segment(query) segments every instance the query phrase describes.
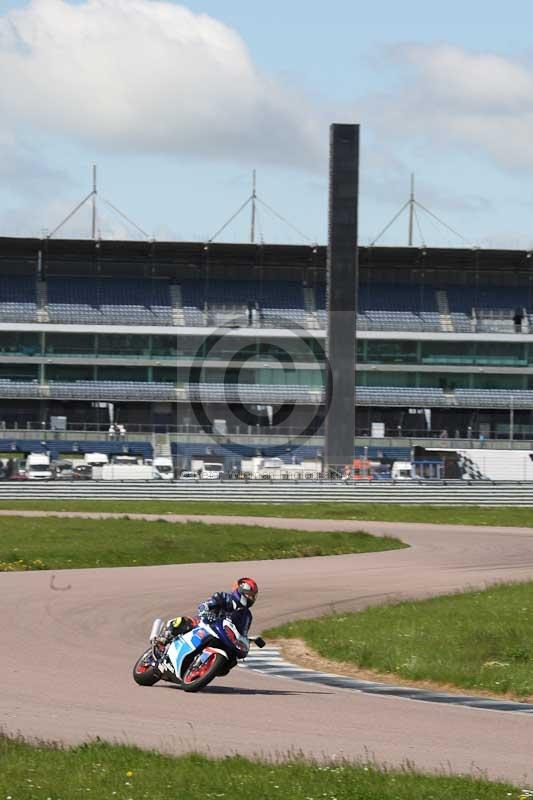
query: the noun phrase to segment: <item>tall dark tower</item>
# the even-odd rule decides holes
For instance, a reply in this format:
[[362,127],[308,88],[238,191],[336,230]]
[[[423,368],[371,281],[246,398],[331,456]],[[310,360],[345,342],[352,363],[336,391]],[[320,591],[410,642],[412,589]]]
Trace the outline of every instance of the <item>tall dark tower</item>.
[[328,250],[327,257],[327,350],[329,362],[326,403],[327,413],[325,428],[325,462],[328,467],[352,463],[355,431],[355,333],[357,298],[358,247],[357,235],[358,207],[359,145],[359,126],[350,124],[333,124],[330,129],[329,210]]

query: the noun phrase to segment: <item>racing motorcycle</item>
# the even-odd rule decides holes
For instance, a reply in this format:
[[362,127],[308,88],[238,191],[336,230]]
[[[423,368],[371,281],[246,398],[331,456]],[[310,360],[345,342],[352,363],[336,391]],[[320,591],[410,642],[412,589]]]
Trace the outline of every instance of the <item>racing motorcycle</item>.
[[133,677],[136,683],[143,686],[151,686],[162,679],[178,685],[186,692],[196,692],[210,683],[215,677],[226,675],[237,663],[248,655],[251,642],[261,649],[267,643],[260,637],[249,637],[242,634],[229,616],[207,622],[200,620],[192,630],[175,638],[161,650],[157,640],[164,625],[163,619],[156,619],[153,624],[150,636],[150,646],[140,657],[133,667]]

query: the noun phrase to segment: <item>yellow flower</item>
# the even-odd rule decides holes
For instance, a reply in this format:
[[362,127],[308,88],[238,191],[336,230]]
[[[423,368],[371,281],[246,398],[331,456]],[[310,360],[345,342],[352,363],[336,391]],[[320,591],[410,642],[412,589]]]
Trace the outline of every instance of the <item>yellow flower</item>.
[[132,773],[134,772],[130,770],[126,772],[126,776],[128,777],[132,777],[134,773]]

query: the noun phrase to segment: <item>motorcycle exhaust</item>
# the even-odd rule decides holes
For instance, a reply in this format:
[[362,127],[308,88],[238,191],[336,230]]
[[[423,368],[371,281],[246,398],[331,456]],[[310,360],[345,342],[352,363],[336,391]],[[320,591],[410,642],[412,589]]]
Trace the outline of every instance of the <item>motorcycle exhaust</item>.
[[164,625],[164,619],[158,618],[153,621],[150,636],[150,642],[152,642],[159,636]]

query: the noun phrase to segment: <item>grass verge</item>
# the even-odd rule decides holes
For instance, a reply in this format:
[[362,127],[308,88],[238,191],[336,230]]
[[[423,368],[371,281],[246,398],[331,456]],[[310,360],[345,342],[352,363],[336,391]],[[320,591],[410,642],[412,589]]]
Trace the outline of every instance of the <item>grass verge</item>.
[[41,797],[53,800],[71,800],[80,798],[80,793],[101,799],[120,800],[183,798],[190,800],[205,800],[211,798],[252,797],[256,800],[270,800],[274,797],[295,800],[381,800],[388,797],[397,800],[418,800],[425,797],[434,800],[504,800],[520,797],[521,791],[510,784],[490,782],[479,778],[425,775],[409,770],[384,770],[373,764],[355,765],[344,762],[319,765],[295,758],[284,763],[270,763],[232,757],[216,760],[199,755],[172,757],[124,746],[108,745],[101,742],[90,743],[68,750],[48,745],[31,745],[22,741],[0,737],[0,797],[18,800]]
[[352,503],[330,502],[302,503],[252,503],[207,501],[112,501],[94,499],[86,501],[48,500],[5,500],[0,503],[0,509],[107,512],[116,513],[184,514],[281,517],[295,518],[370,520],[382,521],[495,526],[512,526],[533,527],[533,511],[529,508],[491,508],[472,506],[451,507],[425,504],[419,505]]
[[468,689],[506,695],[522,700],[533,698],[533,582],[517,584],[501,584],[486,590],[443,596],[427,600],[374,607],[355,614],[345,614],[286,624],[264,633],[268,638],[303,639],[308,646],[322,657],[416,682],[426,681]]
[[12,517],[0,517],[0,571],[94,567],[113,567],[205,562],[217,562],[293,558],[379,551],[407,547],[397,539],[373,536],[363,532],[309,532],[228,524],[208,525],[200,522],[178,523],[123,519],[100,520],[96,519],[42,517],[38,518]]

